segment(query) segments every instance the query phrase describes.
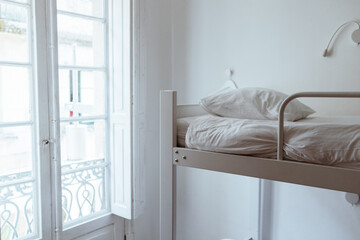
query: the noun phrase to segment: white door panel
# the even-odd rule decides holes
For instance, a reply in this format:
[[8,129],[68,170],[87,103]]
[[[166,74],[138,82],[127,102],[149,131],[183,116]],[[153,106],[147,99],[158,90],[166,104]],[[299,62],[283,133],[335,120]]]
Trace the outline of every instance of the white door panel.
[[59,233],[58,238],[60,240],[68,240],[72,239],[76,240],[83,239],[105,239],[103,240],[111,239],[122,240],[124,235],[124,219],[118,217],[114,215],[107,215],[77,226],[65,230]]
[[116,222],[113,224],[109,225],[97,230],[91,232],[90,233],[91,229],[88,229],[89,233],[80,237],[74,238],[74,240],[114,240],[123,239],[124,234],[124,230],[123,225],[124,227],[123,220],[121,221]]

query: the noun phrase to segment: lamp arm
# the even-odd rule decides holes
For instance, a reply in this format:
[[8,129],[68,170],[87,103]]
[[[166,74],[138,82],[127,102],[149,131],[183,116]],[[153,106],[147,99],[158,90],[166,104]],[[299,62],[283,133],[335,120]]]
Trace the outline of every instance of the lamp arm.
[[334,33],[331,38],[325,50],[324,49],[323,57],[327,57],[328,51],[331,43],[338,32],[345,26],[352,23],[356,24],[359,28],[360,30],[360,23],[359,23],[355,21],[348,21],[350,22],[346,22],[339,27],[338,28]]

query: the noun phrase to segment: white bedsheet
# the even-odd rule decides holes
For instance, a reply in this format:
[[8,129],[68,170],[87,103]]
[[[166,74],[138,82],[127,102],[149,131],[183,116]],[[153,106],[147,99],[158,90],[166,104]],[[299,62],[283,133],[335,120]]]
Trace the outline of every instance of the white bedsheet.
[[[340,117],[326,118],[312,117],[301,121],[285,123],[285,159],[329,165],[333,165],[349,167],[356,167],[360,166],[360,117]],[[208,115],[199,117],[179,119],[181,127],[178,126],[178,140],[184,136],[184,132],[187,126],[186,139],[186,147],[208,151],[272,158],[276,158],[277,144],[277,129],[278,125],[277,121],[263,120],[254,120],[227,118]]]
[[[181,147],[185,147],[186,145],[185,140],[187,131],[189,127],[191,122],[200,117],[198,116],[194,116],[196,117],[190,117],[178,118],[177,121],[177,146]],[[206,115],[209,116],[211,115]]]

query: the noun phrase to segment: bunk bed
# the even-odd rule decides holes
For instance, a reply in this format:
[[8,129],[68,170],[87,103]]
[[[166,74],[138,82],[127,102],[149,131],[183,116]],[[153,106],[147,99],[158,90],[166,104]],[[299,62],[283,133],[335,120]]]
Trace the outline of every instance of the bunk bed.
[[322,188],[335,190],[352,193],[360,194],[360,167],[349,168],[317,164],[304,162],[284,160],[284,114],[286,106],[292,101],[297,98],[360,98],[360,92],[305,92],[293,94],[285,99],[281,105],[278,118],[277,139],[277,158],[266,158],[198,150],[178,146],[177,119],[181,118],[199,116],[207,113],[198,105],[177,105],[177,92],[168,90],[170,91],[161,91],[160,118],[160,171],[161,175],[160,192],[160,239],[163,240],[175,239],[175,226],[176,174],[176,170],[177,166],[189,167],[265,179]]

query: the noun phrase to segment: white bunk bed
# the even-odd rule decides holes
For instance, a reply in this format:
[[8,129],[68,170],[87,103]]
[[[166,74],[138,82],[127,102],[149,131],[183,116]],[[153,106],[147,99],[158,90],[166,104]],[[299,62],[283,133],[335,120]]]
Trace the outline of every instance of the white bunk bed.
[[177,96],[176,91],[161,91],[161,115],[160,124],[161,128],[160,137],[161,168],[160,205],[160,240],[166,240],[175,239],[175,215],[176,211],[175,207],[176,193],[176,166],[182,166],[215,171],[284,182],[329,189],[342,191],[352,193],[360,193],[360,169],[338,167],[293,161],[283,160],[284,130],[284,111],[287,104],[295,98],[304,97],[358,98],[360,98],[360,92],[309,92],[299,93],[289,96],[283,103],[280,109],[279,116],[277,159],[262,158],[239,155],[219,153],[177,147],[177,118],[196,116],[207,113],[198,105],[177,105]]

